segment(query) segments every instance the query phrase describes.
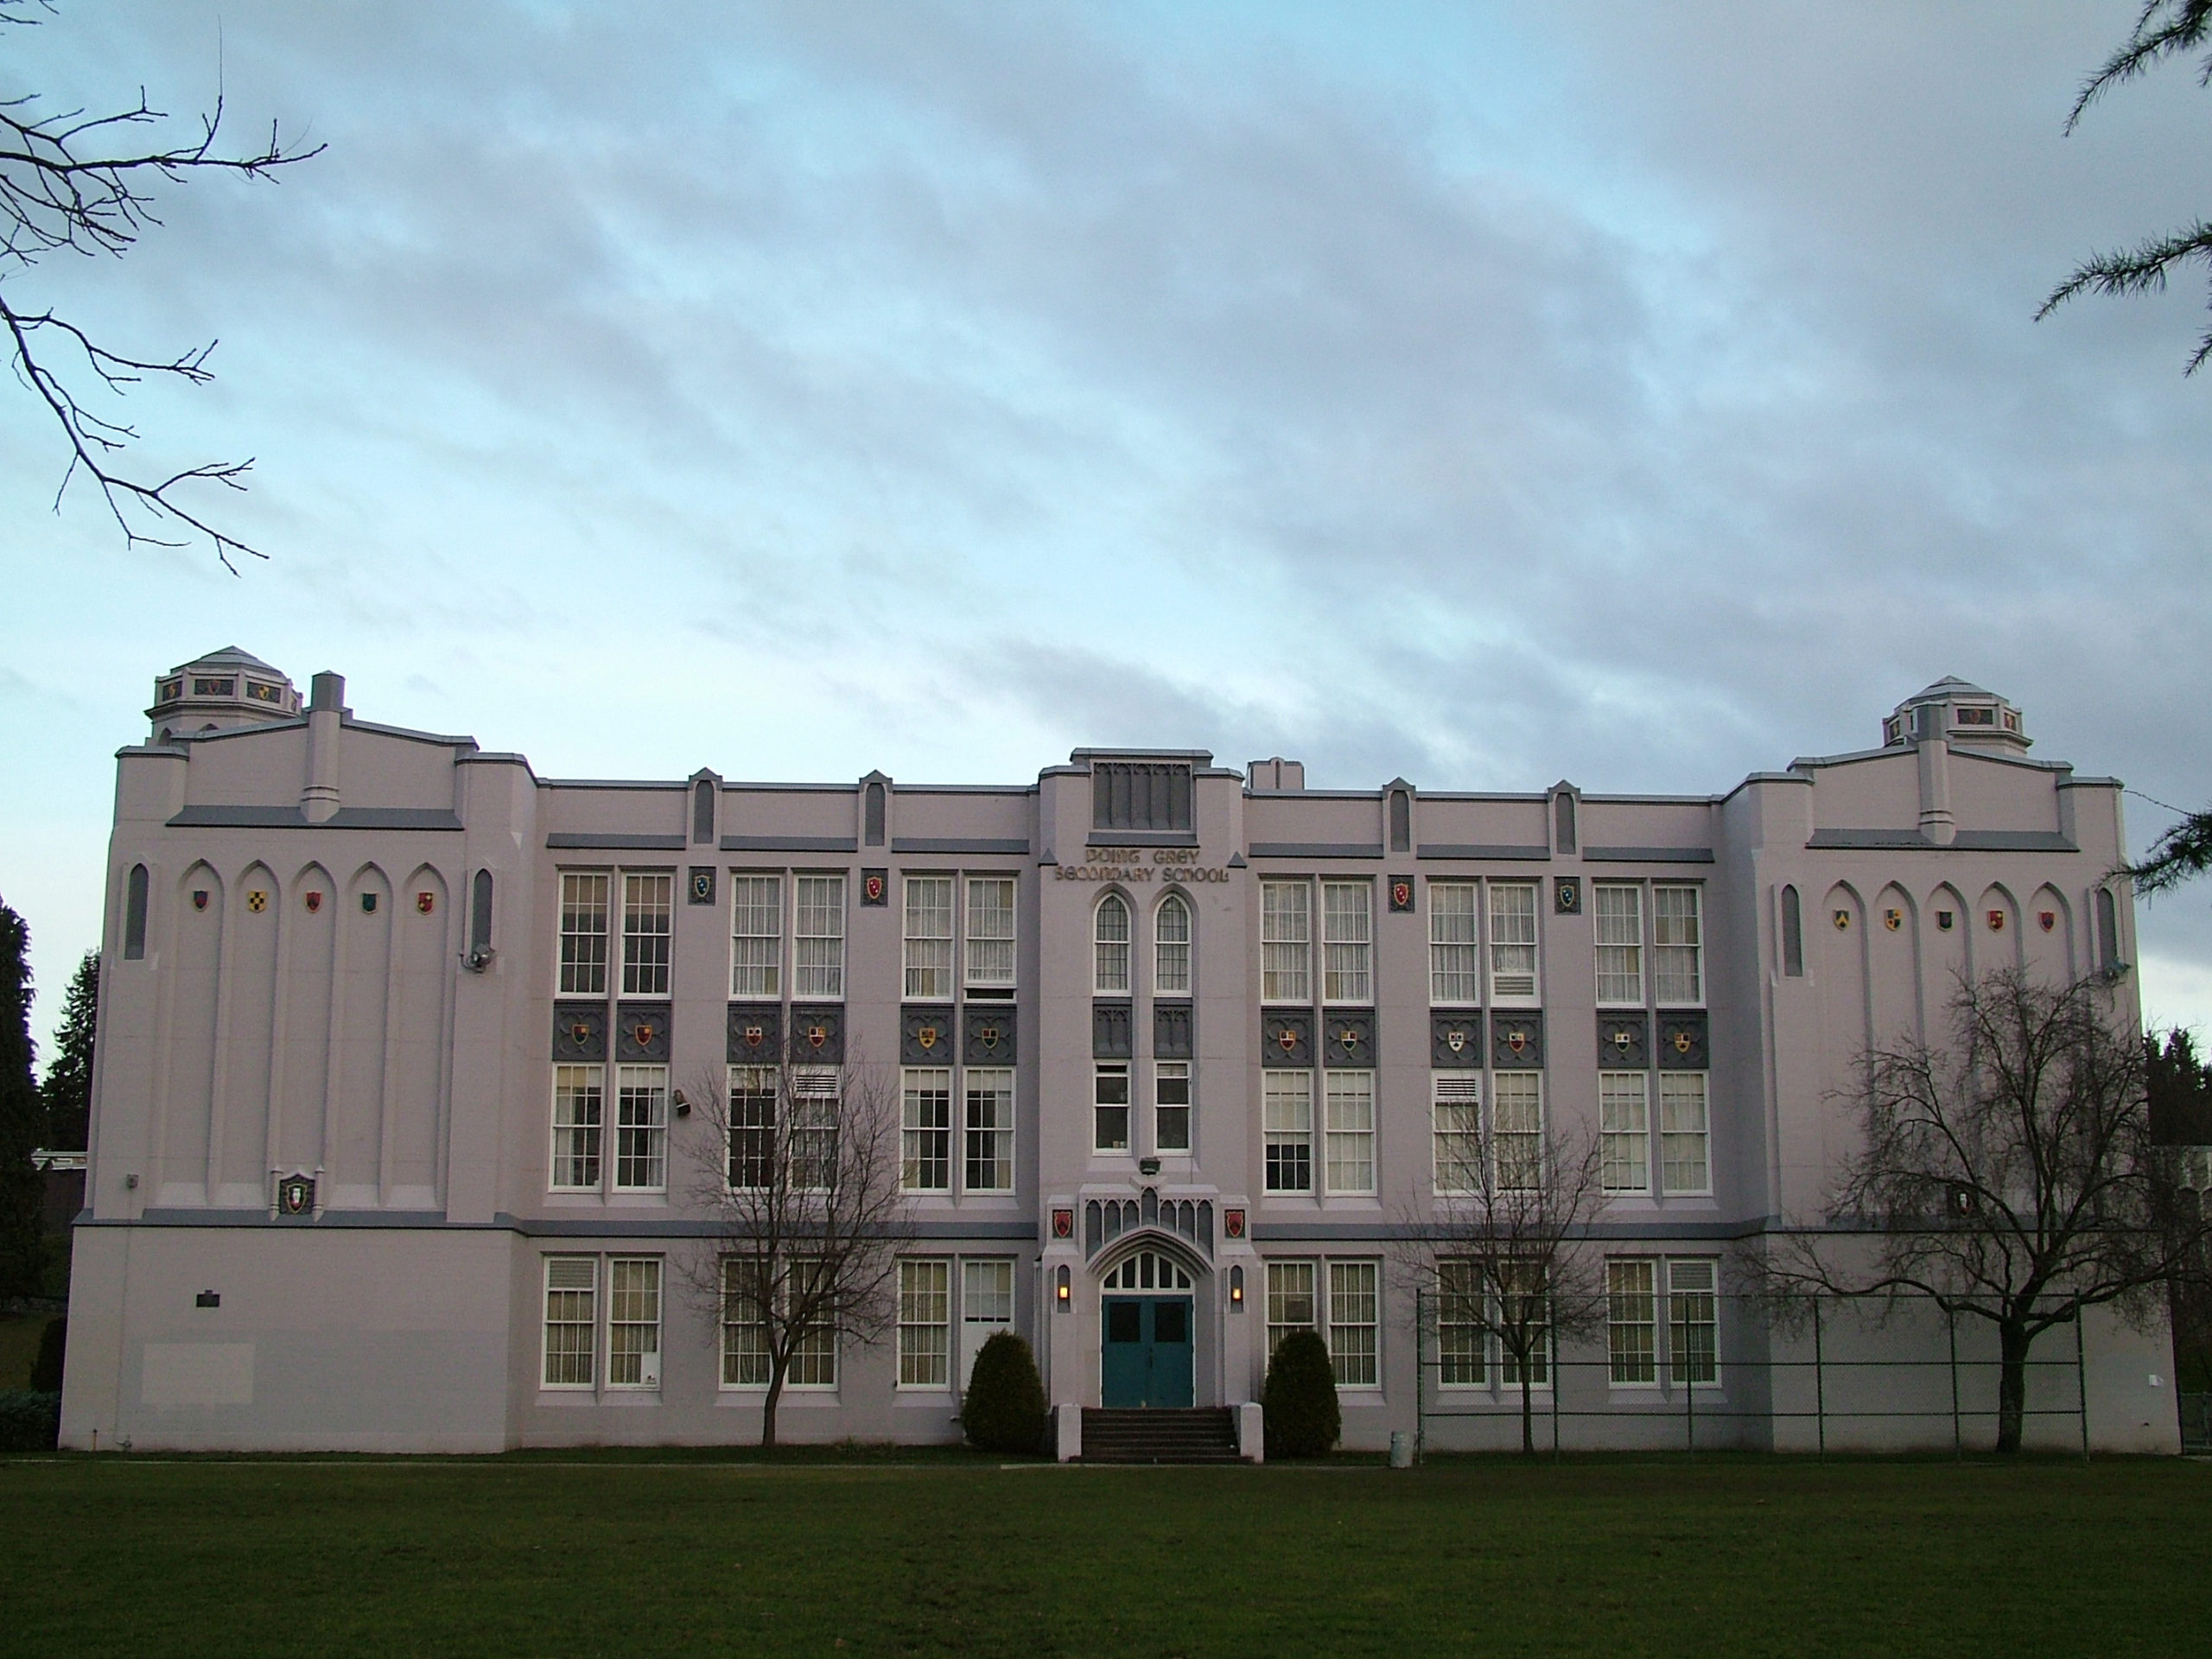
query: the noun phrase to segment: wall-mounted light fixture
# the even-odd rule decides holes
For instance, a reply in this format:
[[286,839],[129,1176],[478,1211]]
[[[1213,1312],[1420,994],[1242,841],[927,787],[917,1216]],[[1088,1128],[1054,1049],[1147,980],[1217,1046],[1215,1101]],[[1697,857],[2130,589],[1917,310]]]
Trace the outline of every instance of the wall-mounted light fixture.
[[1244,1271],[1241,1266],[1232,1266],[1230,1274],[1230,1300],[1233,1310],[1241,1312],[1244,1300]]
[[1071,1270],[1066,1265],[1057,1268],[1055,1283],[1055,1301],[1059,1310],[1065,1312],[1071,1306]]
[[680,1118],[688,1117],[691,1112],[691,1105],[681,1089],[673,1091],[672,1097],[676,1116]]

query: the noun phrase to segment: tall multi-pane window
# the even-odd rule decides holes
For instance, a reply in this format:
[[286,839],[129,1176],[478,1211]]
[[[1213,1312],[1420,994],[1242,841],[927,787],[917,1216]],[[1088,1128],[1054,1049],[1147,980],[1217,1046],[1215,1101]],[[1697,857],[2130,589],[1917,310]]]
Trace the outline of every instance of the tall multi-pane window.
[[666,874],[630,874],[624,876],[622,995],[664,996],[669,994],[672,913],[673,876]]
[[545,1258],[543,1385],[548,1388],[590,1388],[595,1379],[596,1291],[597,1259],[588,1255],[552,1255]]
[[603,1116],[604,1068],[599,1065],[564,1065],[554,1067],[551,1185],[557,1189],[595,1189],[600,1185]]
[[1311,1073],[1304,1071],[1269,1070],[1263,1074],[1263,1127],[1266,1191],[1301,1193],[1312,1190],[1312,1162],[1313,1098]]
[[1601,1005],[1640,1004],[1643,1001],[1642,889],[1634,885],[1599,884],[1593,888],[1596,939],[1596,1001]]
[[780,995],[782,877],[773,874],[736,874],[729,878],[733,897],[733,943],[731,994],[734,997],[775,998]]
[[1470,1193],[1482,1189],[1481,1073],[1451,1071],[1433,1073],[1433,1177],[1435,1190],[1440,1193]]
[[1669,1193],[1698,1194],[1711,1191],[1708,1144],[1707,1076],[1700,1072],[1662,1072],[1659,1078],[1662,1179],[1664,1190]]
[[1644,1384],[1657,1381],[1657,1342],[1655,1262],[1645,1258],[1609,1260],[1606,1265],[1610,1381],[1616,1384]]
[[1154,932],[1155,955],[1154,991],[1160,995],[1188,995],[1192,988],[1192,917],[1188,902],[1179,894],[1170,894],[1155,912]]
[[844,879],[842,875],[801,875],[795,877],[795,954],[794,995],[803,998],[842,998],[845,938]]
[[1655,1000],[1661,1004],[1695,1004],[1702,1001],[1700,888],[1694,886],[1657,886],[1653,890],[1654,948],[1653,963]]
[[1599,1090],[1602,1186],[1607,1192],[1639,1193],[1649,1192],[1648,1079],[1644,1071],[1600,1072]]
[[1005,1259],[963,1260],[960,1318],[963,1330],[962,1388],[968,1387],[976,1354],[992,1334],[1013,1329],[1014,1262]]
[[1130,1146],[1129,1066],[1125,1063],[1097,1064],[1094,1077],[1094,1149],[1102,1152],[1127,1152]]
[[950,1000],[954,991],[953,879],[950,876],[909,876],[905,880],[904,995],[907,1000]]
[[1493,1136],[1497,1184],[1500,1191],[1534,1191],[1541,1188],[1544,1154],[1541,1074],[1531,1071],[1505,1071],[1495,1075],[1492,1085]]
[[1270,1358],[1284,1337],[1294,1332],[1316,1329],[1316,1264],[1313,1262],[1270,1262],[1266,1264],[1267,1330],[1268,1354]]
[[1154,1150],[1160,1152],[1186,1153],[1191,1149],[1192,1085],[1191,1064],[1185,1061],[1161,1061],[1154,1065]]
[[1271,1002],[1307,1002],[1311,1001],[1311,891],[1309,884],[1300,881],[1265,881],[1262,883],[1262,1001]]
[[1440,1385],[1450,1388],[1481,1388],[1488,1383],[1486,1328],[1483,1319],[1484,1298],[1481,1279],[1474,1262],[1447,1259],[1438,1263],[1437,1323]]
[[1341,1387],[1372,1388],[1379,1385],[1379,1268],[1372,1262],[1333,1262],[1329,1264],[1330,1295],[1328,1341],[1337,1383]]
[[1011,1192],[1014,1184],[1014,1073],[1005,1069],[970,1069],[965,1077],[964,1186],[969,1192]]
[[[1501,1271],[1499,1327],[1522,1333],[1528,1339],[1522,1344],[1527,1357],[1528,1381],[1531,1387],[1548,1387],[1551,1338],[1550,1310],[1545,1274],[1541,1264],[1526,1262],[1505,1262]],[[1522,1382],[1521,1357],[1501,1342],[1503,1385],[1517,1389]]]
[[898,1385],[902,1388],[944,1389],[950,1384],[950,1263],[943,1259],[908,1259],[899,1263]]
[[1431,999],[1436,1004],[1472,1004],[1480,1001],[1478,889],[1473,883],[1432,882],[1428,887]]
[[602,872],[563,872],[562,878],[559,989],[561,995],[603,995],[607,989],[611,876]]
[[729,1134],[727,1181],[732,1189],[762,1189],[772,1184],[778,1096],[777,1072],[771,1067],[730,1066],[728,1072]]
[[1370,1071],[1330,1071],[1325,1073],[1325,1141],[1327,1189],[1331,1193],[1364,1194],[1375,1192],[1375,1074]]
[[660,1382],[662,1262],[657,1257],[611,1259],[608,1263],[609,1319],[607,1383],[610,1388],[658,1389]]
[[[798,1334],[791,1347],[786,1376],[787,1386],[797,1388],[834,1389],[837,1380],[837,1333],[834,1325],[817,1319]],[[804,1259],[791,1262],[786,1268],[785,1284],[806,1297],[817,1299],[831,1271],[830,1264],[820,1260]]]
[[722,1259],[721,1381],[723,1387],[766,1387],[771,1377],[771,1358],[766,1314],[770,1301],[763,1284],[762,1264],[758,1258],[732,1256]]
[[969,877],[967,883],[967,950],[965,970],[967,985],[976,989],[1012,988],[1016,982],[1015,880],[1011,877]]
[[1331,882],[1322,884],[1324,936],[1324,997],[1325,1001],[1362,1003],[1372,1001],[1371,963],[1371,884],[1368,882]]
[[1130,988],[1131,912],[1128,904],[1119,894],[1109,894],[1100,902],[1094,914],[1094,989],[1100,994],[1115,995],[1127,994]]
[[668,1094],[667,1069],[658,1065],[624,1065],[618,1069],[618,1109],[614,1187],[619,1191],[664,1192],[667,1186],[665,1147]]
[[1678,1385],[1713,1384],[1718,1381],[1716,1263],[1709,1258],[1677,1259],[1668,1261],[1669,1296],[1669,1365],[1672,1380]]
[[842,1101],[838,1073],[827,1068],[794,1069],[790,1079],[791,1122],[789,1137],[791,1186],[802,1190],[824,1190],[831,1185],[838,1167]]
[[1491,990],[1497,999],[1521,1001],[1534,999],[1538,994],[1538,968],[1536,887],[1531,882],[1493,883],[1489,887]]
[[946,1069],[907,1069],[902,1077],[901,1185],[906,1191],[938,1192],[949,1191],[950,1178],[951,1111],[951,1073]]

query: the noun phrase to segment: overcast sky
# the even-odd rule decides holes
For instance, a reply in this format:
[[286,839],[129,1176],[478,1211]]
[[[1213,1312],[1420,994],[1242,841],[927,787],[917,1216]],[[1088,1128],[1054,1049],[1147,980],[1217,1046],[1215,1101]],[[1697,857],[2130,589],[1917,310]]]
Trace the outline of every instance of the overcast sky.
[[[2015,698],[2044,756],[2184,805],[2212,799],[2212,374],[2180,375],[2203,321],[2202,289],[2031,315],[2078,257],[2212,211],[2212,98],[2179,66],[2114,95],[2063,138],[2075,87],[2127,31],[2137,2],[1516,5],[453,4],[68,1],[46,26],[0,35],[0,90],[103,110],[136,97],[188,118],[223,87],[241,141],[277,122],[328,149],[275,185],[207,181],[165,197],[164,225],[124,262],[52,261],[10,295],[67,304],[111,343],[154,355],[219,335],[214,386],[131,396],[149,468],[256,456],[251,493],[207,503],[270,558],[229,576],[203,549],[126,550],[87,493],[49,512],[64,457],[30,400],[0,384],[0,531],[8,579],[0,675],[0,893],[32,926],[43,1039],[75,957],[95,943],[116,747],[139,738],[156,671],[235,643],[292,675],[340,670],[362,717],[473,735],[553,775],[1021,780],[1084,743],[1302,756],[1316,785],[1724,791],[1749,771],[1878,743],[1881,715],[1945,672]],[[2212,887],[2145,911],[2143,983],[2150,1015],[2212,1027]],[[2129,798],[2139,847],[2171,815]]]

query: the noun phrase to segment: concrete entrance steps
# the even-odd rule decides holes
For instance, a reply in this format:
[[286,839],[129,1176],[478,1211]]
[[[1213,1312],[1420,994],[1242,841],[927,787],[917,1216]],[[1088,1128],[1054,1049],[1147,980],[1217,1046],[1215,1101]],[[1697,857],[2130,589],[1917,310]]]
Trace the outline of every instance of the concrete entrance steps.
[[1232,1464],[1240,1462],[1235,1414],[1228,1408],[1164,1409],[1084,1409],[1082,1414],[1082,1460],[1092,1464]]

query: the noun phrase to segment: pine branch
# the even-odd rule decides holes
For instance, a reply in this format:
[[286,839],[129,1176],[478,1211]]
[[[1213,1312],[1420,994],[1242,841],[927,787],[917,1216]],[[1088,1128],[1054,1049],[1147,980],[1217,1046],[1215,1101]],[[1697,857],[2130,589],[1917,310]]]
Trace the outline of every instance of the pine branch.
[[[2108,90],[2139,77],[2162,59],[2188,54],[2212,38],[2212,0],[2146,0],[2129,38],[2083,86],[2065,122],[2064,133],[2070,134],[2092,102]],[[2212,56],[2209,56],[2199,84],[2212,84]],[[2162,12],[2172,14],[2164,22],[2152,26]]]
[[2123,868],[2142,893],[2153,894],[2171,889],[2212,869],[2212,807],[2189,816],[2163,835],[2142,863]]

